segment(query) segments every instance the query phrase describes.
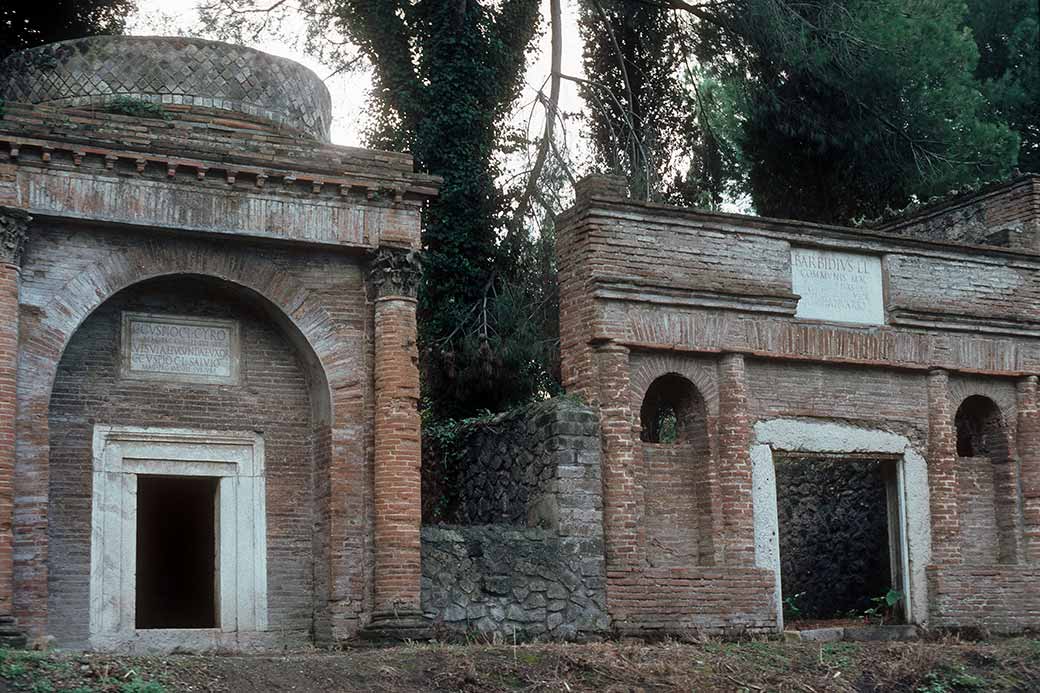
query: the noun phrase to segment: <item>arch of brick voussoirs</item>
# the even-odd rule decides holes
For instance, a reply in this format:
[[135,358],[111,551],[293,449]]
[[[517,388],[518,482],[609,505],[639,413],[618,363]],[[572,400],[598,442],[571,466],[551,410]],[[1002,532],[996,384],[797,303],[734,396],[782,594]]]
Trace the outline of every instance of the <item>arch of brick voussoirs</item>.
[[951,409],[954,415],[968,398],[972,396],[979,396],[991,400],[1000,412],[1002,429],[1012,442],[1017,414],[1016,394],[1013,385],[1004,389],[993,383],[972,378],[959,378],[951,376],[949,382],[949,397]]
[[692,383],[702,398],[709,416],[717,416],[719,407],[717,377],[714,364],[705,360],[696,360],[670,355],[654,355],[633,358],[630,379],[631,400],[633,412],[639,412],[648,390],[655,380],[665,375],[672,374],[683,377]]
[[46,501],[49,491],[49,405],[52,388],[64,350],[80,325],[101,305],[121,290],[152,279],[177,275],[206,277],[221,280],[255,293],[279,311],[286,322],[282,329],[296,329],[297,348],[308,347],[312,354],[301,354],[305,361],[315,359],[324,382],[314,383],[315,414],[326,418],[334,431],[346,425],[344,407],[337,407],[335,393],[349,391],[357,379],[330,315],[301,285],[271,261],[255,254],[222,251],[209,244],[171,243],[167,240],[109,253],[98,262],[85,268],[60,289],[33,319],[25,320],[21,341],[18,382],[18,420],[15,504],[20,517],[16,527],[15,610],[23,626],[33,633],[44,633],[47,620],[47,534]]

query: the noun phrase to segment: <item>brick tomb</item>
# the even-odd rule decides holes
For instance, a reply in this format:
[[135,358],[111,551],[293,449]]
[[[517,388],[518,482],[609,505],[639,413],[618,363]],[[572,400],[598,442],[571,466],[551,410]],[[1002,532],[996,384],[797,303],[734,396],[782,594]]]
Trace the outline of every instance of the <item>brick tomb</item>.
[[[600,417],[607,608],[615,630],[629,634],[673,631],[774,632],[784,626],[782,566],[797,567],[781,536],[828,531],[822,519],[813,526],[777,527],[796,501],[841,508],[842,498],[867,504],[854,510],[881,528],[863,541],[839,533],[812,544],[840,553],[874,545],[876,589],[894,588],[904,594],[895,617],[928,627],[975,627],[1008,632],[1040,627],[1040,413],[1036,380],[1040,370],[1040,178],[1025,176],[873,230],[852,229],[675,208],[625,200],[623,180],[588,177],[577,186],[577,204],[560,218],[556,243],[560,270],[562,363],[565,388],[596,407]],[[808,473],[819,489],[799,480]]]
[[406,629],[420,619],[419,435],[415,303],[421,206],[436,192],[437,180],[414,173],[410,156],[329,145],[330,97],[318,77],[295,63],[241,47],[193,39],[102,37],[55,44],[13,55],[0,66],[0,206],[0,615],[5,637],[53,635],[61,645],[137,649],[274,647]]

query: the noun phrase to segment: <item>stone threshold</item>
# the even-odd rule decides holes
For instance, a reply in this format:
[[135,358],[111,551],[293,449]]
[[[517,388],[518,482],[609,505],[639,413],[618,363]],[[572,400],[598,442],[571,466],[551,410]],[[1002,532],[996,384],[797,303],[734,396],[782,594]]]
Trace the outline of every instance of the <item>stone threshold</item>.
[[873,642],[886,641],[906,641],[919,639],[921,635],[917,625],[865,625],[851,627],[826,627],[803,630],[787,630],[782,634],[785,641],[827,642],[846,641]]

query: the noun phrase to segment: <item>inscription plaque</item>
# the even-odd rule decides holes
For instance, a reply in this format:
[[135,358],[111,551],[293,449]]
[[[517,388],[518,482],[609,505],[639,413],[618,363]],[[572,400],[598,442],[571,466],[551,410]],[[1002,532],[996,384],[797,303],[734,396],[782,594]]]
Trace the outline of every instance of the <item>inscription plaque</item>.
[[239,330],[237,321],[183,316],[123,312],[122,321],[121,358],[123,376],[129,378],[167,380],[186,382],[225,384],[236,383],[238,379],[239,351]]
[[836,322],[866,324],[885,324],[881,261],[879,257],[830,250],[791,248],[792,291],[800,296],[795,317]]

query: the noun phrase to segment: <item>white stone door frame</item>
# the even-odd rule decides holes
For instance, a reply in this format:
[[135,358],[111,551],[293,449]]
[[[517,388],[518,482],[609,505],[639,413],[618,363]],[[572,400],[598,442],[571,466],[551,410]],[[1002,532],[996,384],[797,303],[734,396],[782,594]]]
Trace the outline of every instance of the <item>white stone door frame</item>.
[[863,428],[834,422],[799,419],[774,419],[755,423],[751,452],[753,471],[755,542],[756,565],[773,571],[776,579],[774,601],[778,630],[783,631],[783,608],[780,571],[779,528],[775,478],[775,457],[794,454],[848,456],[875,456],[894,460],[896,464],[896,511],[900,532],[900,564],[898,573],[902,576],[906,618],[912,623],[927,626],[928,604],[926,568],[931,557],[928,473],[925,459],[914,449],[906,437],[887,431]]
[[[93,482],[90,589],[90,643],[96,648],[142,646],[146,649],[194,648],[200,649],[234,643],[239,633],[267,630],[266,511],[264,449],[263,435],[251,431],[210,431],[191,429],[95,425],[93,437]],[[136,629],[136,588],[137,475],[200,476],[218,478],[216,589],[220,627],[212,629]]]

